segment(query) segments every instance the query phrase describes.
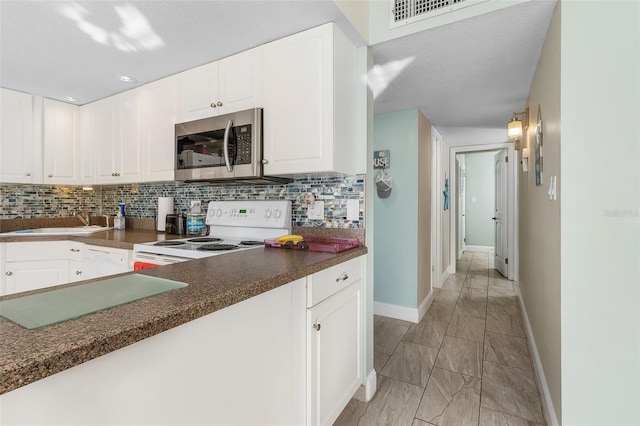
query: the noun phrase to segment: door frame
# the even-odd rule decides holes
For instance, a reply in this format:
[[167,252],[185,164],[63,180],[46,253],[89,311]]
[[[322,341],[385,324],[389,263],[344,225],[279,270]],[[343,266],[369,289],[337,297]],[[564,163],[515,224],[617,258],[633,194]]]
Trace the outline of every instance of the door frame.
[[[490,144],[459,146],[450,147],[450,170],[455,170],[455,160],[456,154],[489,151],[507,149],[507,154],[509,159],[507,170],[507,210],[508,220],[507,229],[509,234],[507,239],[508,247],[507,251],[509,260],[508,269],[508,279],[517,281],[519,273],[519,253],[518,246],[519,242],[518,225],[519,221],[517,201],[518,199],[518,157],[514,149],[513,143],[499,143],[495,144]],[[455,271],[455,264],[457,257],[457,248],[455,221],[450,221],[449,237],[451,242],[450,249],[451,268]],[[453,172],[449,178],[453,180],[450,184],[451,198],[457,197],[457,187],[456,174]],[[450,204],[452,218],[457,216],[457,207],[455,203]]]

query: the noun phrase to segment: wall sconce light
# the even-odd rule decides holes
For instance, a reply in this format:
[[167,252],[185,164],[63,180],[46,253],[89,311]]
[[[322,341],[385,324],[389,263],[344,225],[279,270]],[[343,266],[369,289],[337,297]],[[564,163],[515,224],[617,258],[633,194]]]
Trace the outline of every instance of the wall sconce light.
[[[527,107],[525,111],[521,112],[514,112],[512,119],[508,123],[508,140],[514,140],[514,149],[519,151],[520,147],[520,140],[523,134],[523,130],[522,121],[526,122],[525,123],[525,130],[527,130],[529,125],[529,108]],[[518,115],[520,115],[522,119],[518,119]]]

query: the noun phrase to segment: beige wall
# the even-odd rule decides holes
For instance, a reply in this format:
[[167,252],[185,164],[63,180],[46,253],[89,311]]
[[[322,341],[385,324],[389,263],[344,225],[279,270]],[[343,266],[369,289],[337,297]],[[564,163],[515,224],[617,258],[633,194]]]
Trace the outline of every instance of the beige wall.
[[[560,153],[561,136],[560,131],[560,6],[556,8],[531,87],[528,103],[530,115],[527,143],[530,152],[529,171],[525,174],[519,166],[519,212],[520,216],[519,231],[520,268],[519,281],[520,288],[557,418],[561,420],[561,316],[560,207],[562,203]],[[534,159],[535,133],[538,105],[540,105],[543,122],[543,185],[535,186]],[[550,201],[547,192],[551,175],[557,176],[558,188],[558,201]]]
[[418,219],[418,257],[418,274],[417,299],[418,307],[431,291],[430,272],[431,246],[431,166],[431,122],[426,118],[422,112],[418,110]]
[[336,5],[349,20],[358,31],[365,41],[369,41],[369,1],[357,0],[335,0]]

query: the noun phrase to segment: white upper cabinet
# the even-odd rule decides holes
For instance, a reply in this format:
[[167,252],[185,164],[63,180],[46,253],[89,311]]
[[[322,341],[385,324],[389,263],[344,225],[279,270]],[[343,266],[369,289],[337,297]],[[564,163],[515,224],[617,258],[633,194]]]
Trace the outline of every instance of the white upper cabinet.
[[78,143],[79,121],[79,107],[71,104],[45,99],[44,106],[44,183],[51,184],[77,184],[79,178],[78,173],[81,156],[81,151]]
[[173,181],[175,173],[175,127],[177,111],[179,80],[179,76],[173,76],[158,81],[145,86],[143,91],[142,126],[143,131],[142,142],[144,166],[143,171],[143,181]]
[[211,63],[180,73],[180,121],[183,122],[252,108],[261,107],[262,93],[262,59],[261,54],[262,48],[258,47],[221,60]]
[[275,41],[264,46],[263,80],[264,88],[264,174],[269,175],[293,175],[303,173],[336,172],[346,174],[356,174],[359,161],[356,156],[366,154],[358,152],[358,132],[356,116],[358,107],[357,49],[335,25],[331,23]]
[[95,159],[96,169],[96,184],[103,184],[141,182],[142,178],[141,143],[139,122],[140,110],[140,91],[136,89],[95,102],[89,110],[89,118],[92,123],[88,131]]
[[33,95],[0,88],[0,183],[34,183],[34,168],[33,149],[34,145],[33,130]]

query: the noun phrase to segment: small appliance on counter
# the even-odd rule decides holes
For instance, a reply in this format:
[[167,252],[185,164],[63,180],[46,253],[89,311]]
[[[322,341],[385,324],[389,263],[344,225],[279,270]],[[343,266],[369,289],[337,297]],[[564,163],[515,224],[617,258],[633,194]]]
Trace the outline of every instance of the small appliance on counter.
[[181,214],[167,214],[165,220],[165,232],[169,234],[182,235],[186,235],[186,217]]

